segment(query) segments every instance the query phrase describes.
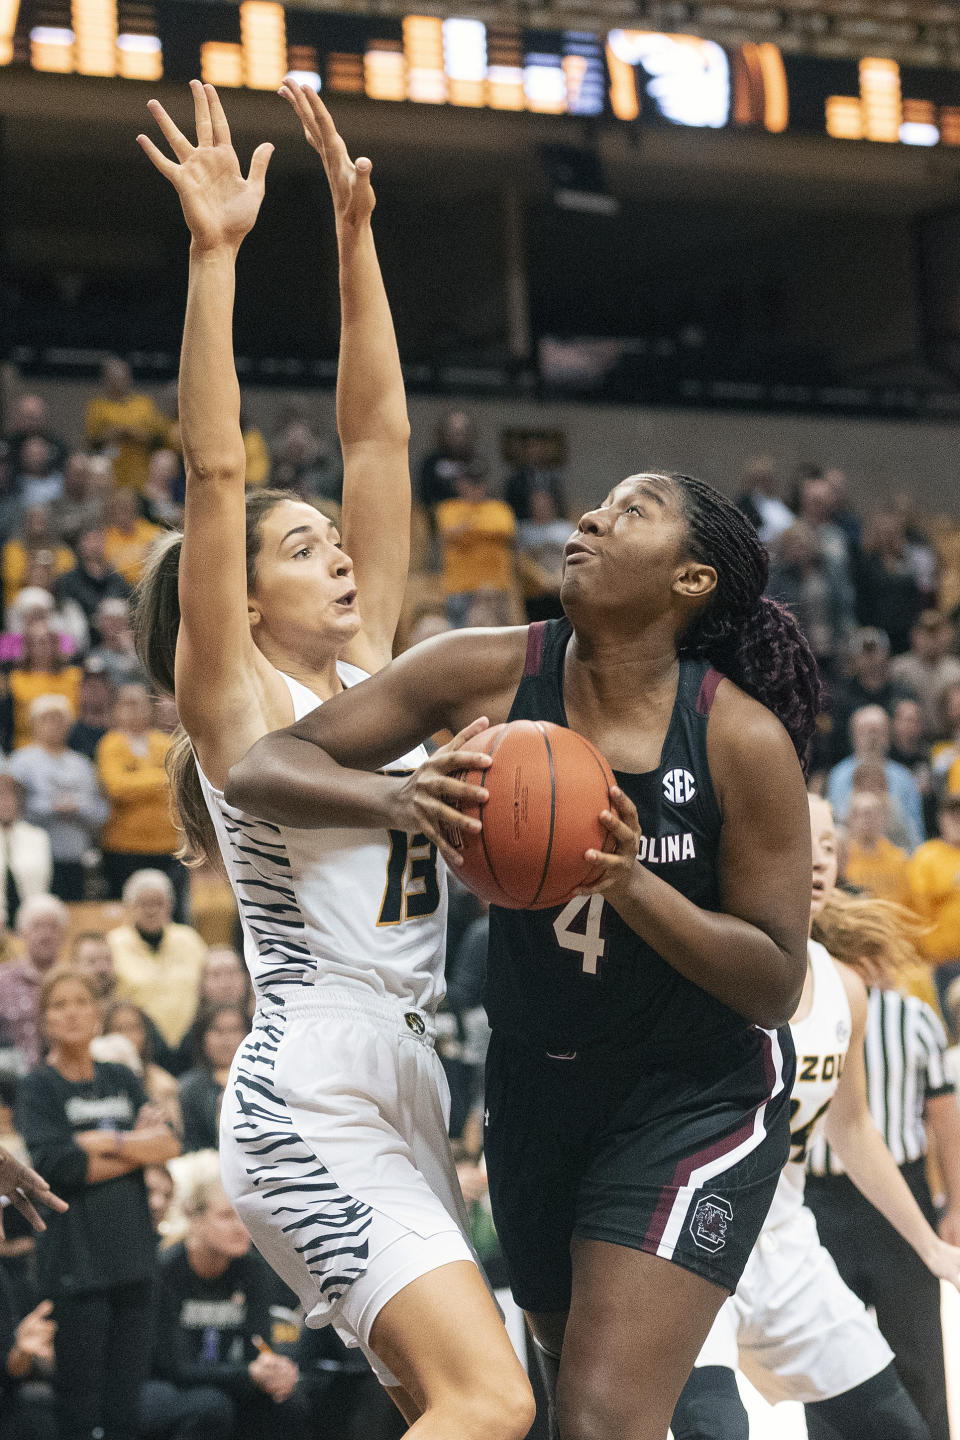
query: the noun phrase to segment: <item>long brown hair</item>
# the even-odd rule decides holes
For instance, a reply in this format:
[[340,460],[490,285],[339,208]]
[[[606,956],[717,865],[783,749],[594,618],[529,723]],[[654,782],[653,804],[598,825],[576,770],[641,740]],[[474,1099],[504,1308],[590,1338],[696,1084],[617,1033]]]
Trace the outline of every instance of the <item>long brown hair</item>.
[[[181,617],[179,598],[179,567],[183,534],[172,531],[153,546],[133,598],[132,621],[137,655],[157,689],[175,698],[175,655]],[[181,724],[176,727],[165,760],[171,787],[174,821],[184,840],[177,855],[185,864],[196,866],[208,860],[219,864],[219,846],[201,787],[196,760],[189,737]],[[248,590],[254,587],[262,541],[262,521],[278,504],[301,497],[279,489],[257,489],[246,493],[246,574]]]
[[811,931],[812,938],[823,944],[831,956],[854,969],[867,984],[890,988],[905,985],[920,964],[917,943],[925,928],[915,915],[903,906],[867,895],[854,895],[837,888],[832,891],[819,915],[814,920]]

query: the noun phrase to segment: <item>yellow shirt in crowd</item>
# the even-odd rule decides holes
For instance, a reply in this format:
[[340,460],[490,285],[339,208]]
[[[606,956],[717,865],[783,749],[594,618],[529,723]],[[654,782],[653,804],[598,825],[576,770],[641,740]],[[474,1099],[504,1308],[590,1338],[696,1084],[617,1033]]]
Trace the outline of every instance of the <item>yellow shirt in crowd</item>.
[[[20,540],[12,539],[3,546],[1,562],[4,604],[9,605],[25,584],[32,551],[27,548]],[[53,556],[55,577],[61,575],[72,569],[76,563],[73,552],[66,545],[55,545],[50,552]]]
[[262,433],[258,428],[244,430],[243,437],[245,456],[245,484],[251,487],[263,487],[269,480],[271,464],[269,451]]
[[163,533],[161,528],[138,515],[131,533],[111,526],[104,531],[104,551],[109,564],[133,587],[140,579],[147,553],[154,540]]
[[33,701],[43,695],[54,694],[65,696],[73,707],[74,713],[78,713],[82,673],[79,667],[67,666],[56,672],[32,671],[14,668],[9,673],[9,686],[13,704],[13,718],[14,726],[13,749],[31,743],[32,735],[29,719],[29,710]]
[[895,845],[886,836],[881,836],[872,850],[866,849],[853,840],[849,841],[845,877],[850,884],[877,898],[905,905],[911,904],[907,875],[909,857],[906,851]]
[[176,1048],[195,1018],[200,979],[207,948],[201,937],[189,926],[171,923],[165,927],[160,945],[156,951],[145,942],[135,927],[127,925],[108,931],[108,940],[116,969],[118,996],[131,1000],[145,1011],[157,1026],[168,1045]]
[[[513,586],[513,542],[516,523],[513,510],[504,502],[493,498],[475,501],[456,498],[439,502],[435,512],[438,529],[443,541],[443,583],[446,594],[461,594],[480,589],[507,591]],[[460,534],[451,533],[465,527]]]
[[97,746],[96,763],[101,784],[112,805],[111,814],[102,834],[102,849],[113,852],[144,854],[163,854],[175,852],[179,844],[179,837],[170,816],[169,783],[164,764],[170,740],[164,732],[152,730],[148,732],[143,753],[137,753],[124,731],[112,730],[106,733]]
[[920,939],[920,950],[935,964],[960,958],[960,847],[953,846],[941,839],[934,839],[923,844],[915,851],[908,864],[907,877],[910,890],[910,903],[919,916],[930,928]]
[[120,401],[104,396],[94,397],[87,406],[85,427],[86,437],[91,446],[105,445],[115,430],[133,431],[138,437],[119,444],[113,457],[112,468],[114,482],[118,487],[141,489],[146,481],[151,451],[165,443],[170,429],[170,422],[157,408],[152,399],[145,394],[131,393]]

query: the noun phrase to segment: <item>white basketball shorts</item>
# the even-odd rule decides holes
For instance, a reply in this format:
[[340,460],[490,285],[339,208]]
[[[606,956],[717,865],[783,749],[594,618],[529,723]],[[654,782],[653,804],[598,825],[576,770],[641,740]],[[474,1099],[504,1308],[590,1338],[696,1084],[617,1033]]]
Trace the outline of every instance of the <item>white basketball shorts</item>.
[[259,1009],[252,1030],[235,1058],[221,1111],[221,1170],[229,1197],[264,1258],[300,1298],[310,1327],[332,1324],[347,1345],[360,1346],[384,1386],[399,1383],[370,1349],[370,1331],[379,1312],[405,1285],[449,1262],[476,1259],[466,1238],[467,1220],[448,1139],[449,1089],[433,1044],[434,1024],[426,1012],[343,988],[324,986],[279,1008]]
[[782,1224],[762,1232],[735,1293],[724,1303],[695,1363],[696,1367],[721,1366],[741,1370],[770,1404],[788,1400],[806,1403],[832,1398],[861,1384],[888,1366],[894,1355],[862,1303],[844,1284],[829,1253],[820,1243],[813,1214],[803,1206]]

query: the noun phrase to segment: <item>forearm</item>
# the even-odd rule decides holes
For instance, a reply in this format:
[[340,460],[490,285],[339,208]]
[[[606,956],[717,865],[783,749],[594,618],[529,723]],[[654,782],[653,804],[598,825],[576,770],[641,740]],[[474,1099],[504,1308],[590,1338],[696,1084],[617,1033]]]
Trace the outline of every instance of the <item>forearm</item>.
[[344,452],[356,443],[369,443],[406,446],[410,434],[402,374],[393,322],[380,269],[370,222],[368,218],[355,223],[346,219],[337,224],[340,272],[341,334],[337,390],[337,427]]
[[936,1161],[946,1193],[946,1209],[960,1213],[960,1106],[953,1092],[932,1097],[927,1102],[925,1119],[928,1135],[932,1141]]
[[223,474],[244,476],[245,454],[240,426],[240,394],[235,367],[232,335],[236,250],[228,246],[207,250],[191,247],[187,304],[181,354],[178,391],[180,429],[185,462],[189,475],[196,480]]
[[787,952],[762,930],[732,915],[703,910],[638,862],[634,866],[630,895],[624,898],[608,897],[626,924],[679,973],[754,1023],[771,1028],[788,1022],[795,1009],[802,986],[806,959]]
[[298,828],[390,828],[393,803],[402,781],[379,773],[353,770],[338,765],[324,750],[285,732],[276,732],[259,740],[229,772],[225,794],[228,803],[269,821]]
[[831,1127],[828,1111],[827,1137],[852,1182],[864,1196],[893,1226],[925,1263],[929,1264],[932,1251],[937,1245],[937,1236],[926,1220],[880,1133],[868,1113],[856,1124]]
[[154,1128],[120,1132],[118,1151],[120,1158],[136,1167],[153,1164],[162,1164],[180,1154],[180,1143],[167,1126],[163,1125]]

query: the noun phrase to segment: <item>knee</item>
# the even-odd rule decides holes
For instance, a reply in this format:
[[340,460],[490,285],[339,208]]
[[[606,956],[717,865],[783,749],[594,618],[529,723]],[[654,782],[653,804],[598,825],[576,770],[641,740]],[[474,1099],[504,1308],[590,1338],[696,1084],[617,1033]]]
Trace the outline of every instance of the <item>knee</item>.
[[658,1396],[654,1394],[639,1396],[614,1382],[606,1383],[601,1377],[589,1378],[574,1385],[565,1385],[562,1375],[557,1405],[558,1430],[561,1440],[609,1440],[615,1436],[619,1440],[663,1440],[670,1425],[670,1407],[658,1403]]
[[536,1405],[531,1387],[521,1370],[516,1379],[457,1399],[455,1408],[458,1415],[458,1434],[465,1440],[525,1440],[536,1419]]

